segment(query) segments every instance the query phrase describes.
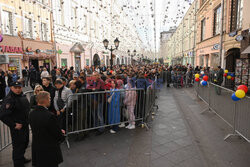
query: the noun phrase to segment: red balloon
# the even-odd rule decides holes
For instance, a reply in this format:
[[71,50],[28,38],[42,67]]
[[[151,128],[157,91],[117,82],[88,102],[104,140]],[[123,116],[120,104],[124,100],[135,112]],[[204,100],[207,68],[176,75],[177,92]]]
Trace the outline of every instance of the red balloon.
[[204,81],[207,81],[208,80],[208,76],[205,75],[203,78]]
[[231,77],[231,80],[234,81],[235,79],[235,77]]
[[224,77],[227,77],[227,73],[224,73]]
[[198,82],[199,82],[200,79],[199,78],[195,78],[195,81]]
[[248,91],[248,87],[244,85],[239,85],[237,88],[237,90],[243,90],[246,94]]

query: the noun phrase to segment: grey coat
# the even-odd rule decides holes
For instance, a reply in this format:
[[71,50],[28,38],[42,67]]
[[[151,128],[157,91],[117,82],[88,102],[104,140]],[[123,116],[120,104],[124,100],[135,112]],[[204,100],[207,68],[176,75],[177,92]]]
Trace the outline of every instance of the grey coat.
[[[72,91],[68,88],[64,86],[63,90],[62,91],[61,97],[62,99],[65,103],[65,105],[63,109],[65,109],[69,106],[70,106],[72,99]],[[54,106],[57,112],[59,109],[57,103],[58,98],[59,90],[56,90],[54,100]]]

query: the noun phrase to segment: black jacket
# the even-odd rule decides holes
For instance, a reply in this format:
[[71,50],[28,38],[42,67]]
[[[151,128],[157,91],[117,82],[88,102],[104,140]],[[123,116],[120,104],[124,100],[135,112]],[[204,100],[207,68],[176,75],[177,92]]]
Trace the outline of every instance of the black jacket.
[[16,94],[11,91],[10,91],[8,95],[6,96],[0,109],[0,118],[6,125],[10,127],[10,129],[14,129],[16,123],[19,123],[23,125],[23,127],[27,127],[28,125],[28,116],[30,109],[30,105],[28,100],[24,94],[23,93],[19,95]]
[[56,118],[53,114],[49,112],[47,108],[41,106],[37,106],[30,114],[29,121],[30,119],[30,124],[32,131],[32,139],[33,137],[32,144],[32,164],[37,167],[44,167],[55,166],[63,161],[62,153],[60,147],[60,143],[63,139],[63,136],[60,128]]
[[51,86],[53,85],[51,84],[50,83],[48,87],[45,87],[43,84],[42,86],[45,92],[46,91],[50,93],[51,100],[51,104],[49,108],[50,111],[54,112],[55,108],[54,110],[54,103],[53,105],[55,95],[55,91],[56,91],[55,87]]

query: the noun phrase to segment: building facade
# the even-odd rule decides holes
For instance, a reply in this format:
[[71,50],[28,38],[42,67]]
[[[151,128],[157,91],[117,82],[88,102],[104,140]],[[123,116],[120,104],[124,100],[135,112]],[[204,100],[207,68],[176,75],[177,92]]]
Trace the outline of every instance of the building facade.
[[195,0],[192,4],[183,18],[183,19],[175,31],[165,44],[166,50],[168,51],[167,56],[171,63],[172,64],[181,64],[186,65],[187,63],[193,65],[195,64],[195,57],[196,37],[196,13],[198,10],[199,5],[199,1]]
[[52,38],[52,34],[51,5],[50,1],[45,0],[41,1],[16,1],[0,0],[0,12],[1,32],[3,39],[0,43],[1,48],[0,53],[2,62],[0,64],[0,68],[14,72],[17,72],[21,77],[21,70],[26,66],[34,65],[35,68],[39,69],[39,67],[44,66],[50,69],[56,62],[55,51]]
[[117,1],[109,1],[89,0],[85,1],[55,0],[53,4],[54,29],[57,53],[57,61],[59,67],[66,66],[74,66],[78,70],[87,65],[110,65],[110,50],[105,50],[102,41],[107,38],[114,47],[113,41],[117,38],[121,41],[118,50],[114,51],[113,62],[115,64],[131,64],[131,57],[129,56],[127,51],[132,48],[141,50],[141,42],[132,23],[127,19]]

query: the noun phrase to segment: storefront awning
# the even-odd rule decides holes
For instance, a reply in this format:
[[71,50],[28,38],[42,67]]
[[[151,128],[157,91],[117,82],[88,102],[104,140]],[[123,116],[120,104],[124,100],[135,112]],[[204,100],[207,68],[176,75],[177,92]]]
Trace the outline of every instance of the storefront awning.
[[249,46],[241,53],[244,54],[250,54],[250,46]]

